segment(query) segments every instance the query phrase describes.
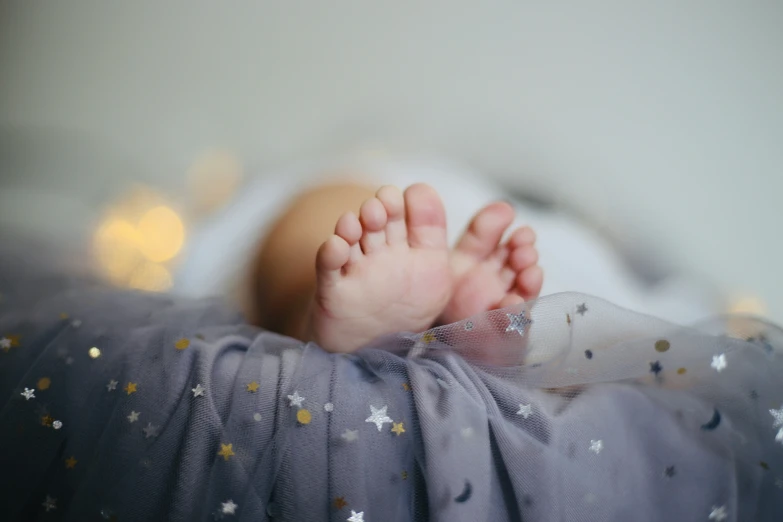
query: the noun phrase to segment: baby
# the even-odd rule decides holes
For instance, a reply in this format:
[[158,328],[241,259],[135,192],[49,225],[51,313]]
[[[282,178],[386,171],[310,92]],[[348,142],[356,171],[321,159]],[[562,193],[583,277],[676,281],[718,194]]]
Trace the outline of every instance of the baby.
[[[384,186],[375,193],[360,185],[338,184],[317,188],[298,197],[283,214],[262,244],[252,272],[250,318],[259,326],[304,340],[312,340],[330,352],[351,352],[383,335],[402,331],[420,332],[438,324],[449,324],[488,310],[510,306],[537,297],[542,287],[543,273],[539,266],[534,233],[529,227],[517,228],[505,242],[502,238],[514,219],[513,207],[504,202],[494,202],[477,213],[453,250],[448,249],[444,208],[437,191],[425,184],[414,184],[402,192],[394,186]],[[324,229],[336,220],[333,232]],[[359,206],[358,216],[349,210]]]
[[783,330],[745,319],[758,333],[751,340],[732,338],[717,319],[710,328],[685,328],[627,311],[592,296],[566,293],[537,298],[543,279],[531,229],[522,227],[502,239],[514,216],[507,203],[492,203],[477,214],[453,250],[447,248],[443,205],[433,189],[417,183],[402,193],[391,186],[372,191],[358,184],[317,187],[300,195],[273,226],[254,259],[249,317],[264,329],[252,327],[220,301],[122,291],[91,281],[32,272],[25,260],[0,248],[0,459],[7,479],[0,491],[2,520],[299,521],[395,522],[454,521],[629,521],[780,522],[783,518],[783,384]]

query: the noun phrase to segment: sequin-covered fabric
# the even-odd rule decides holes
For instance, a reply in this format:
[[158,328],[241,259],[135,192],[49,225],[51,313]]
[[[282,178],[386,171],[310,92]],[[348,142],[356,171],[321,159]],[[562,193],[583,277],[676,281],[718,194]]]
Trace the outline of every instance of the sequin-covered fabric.
[[682,328],[617,308],[596,298],[575,294],[553,295],[514,309],[500,310],[422,334],[387,337],[354,355],[333,355],[307,344],[250,328],[219,303],[122,292],[81,281],[60,284],[5,278],[0,311],[0,460],[3,477],[0,504],[3,520],[110,520],[463,521],[783,521],[783,365],[780,329],[757,321],[734,318],[717,319],[694,328]]

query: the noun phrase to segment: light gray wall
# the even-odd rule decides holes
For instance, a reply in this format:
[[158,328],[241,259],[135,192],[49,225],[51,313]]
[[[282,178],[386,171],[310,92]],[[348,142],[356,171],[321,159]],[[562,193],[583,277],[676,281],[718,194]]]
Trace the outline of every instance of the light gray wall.
[[13,134],[25,132],[32,152],[39,134],[79,136],[126,161],[121,168],[84,173],[62,172],[47,182],[86,190],[97,182],[107,187],[124,176],[149,177],[168,189],[182,182],[186,167],[206,148],[223,145],[237,151],[247,163],[261,167],[341,150],[366,142],[436,151],[467,161],[520,188],[532,187],[558,196],[628,238],[642,233],[686,269],[705,274],[730,291],[762,295],[775,317],[783,321],[783,249],[781,245],[783,164],[783,2],[772,0],[547,2],[528,0],[504,1],[393,2],[310,0],[293,2],[6,1],[0,5],[0,127]]

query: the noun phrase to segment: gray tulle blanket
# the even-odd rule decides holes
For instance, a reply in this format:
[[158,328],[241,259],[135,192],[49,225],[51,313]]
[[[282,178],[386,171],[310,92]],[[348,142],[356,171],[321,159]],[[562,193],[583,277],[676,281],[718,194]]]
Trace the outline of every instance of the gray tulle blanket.
[[0,460],[3,477],[0,498],[2,520],[254,520],[382,522],[395,521],[782,521],[783,515],[783,341],[780,329],[748,318],[719,318],[688,329],[632,313],[595,298],[576,294],[552,295],[513,309],[498,310],[421,334],[402,334],[381,340],[353,355],[329,355],[318,347],[251,328],[220,303],[118,291],[82,280],[12,276],[5,272],[0,290]]

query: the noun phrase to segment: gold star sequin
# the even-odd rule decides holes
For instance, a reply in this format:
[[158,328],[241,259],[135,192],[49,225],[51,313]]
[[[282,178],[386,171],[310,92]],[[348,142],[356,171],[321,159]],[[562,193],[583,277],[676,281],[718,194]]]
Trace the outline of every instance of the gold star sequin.
[[664,339],[656,341],[656,342],[654,346],[656,351],[662,353],[668,351],[670,348],[670,342]]
[[221,444],[221,449],[218,453],[218,455],[223,457],[225,461],[228,461],[230,457],[235,455],[232,448],[233,447],[233,443],[225,444]]
[[51,383],[51,379],[47,377],[43,377],[38,380],[37,384],[37,388],[40,390],[46,390],[50,387]]
[[677,372],[678,375],[684,375],[687,371],[687,369],[683,367],[682,367],[678,369]]
[[306,425],[310,423],[312,419],[311,413],[306,409],[301,409],[297,411],[297,421],[301,424]]
[[185,338],[179,338],[174,344],[175,348],[178,350],[184,350],[188,348],[190,344],[190,343],[189,339]]
[[259,383],[255,381],[252,381],[252,382],[246,385],[247,389],[248,392],[255,393],[259,388]]
[[393,426],[391,430],[393,432],[398,436],[405,432],[405,430],[403,426],[403,422],[398,422],[400,423],[393,423]]
[[410,386],[407,382],[403,382],[405,383],[402,383],[402,387],[404,391],[410,391],[411,387]]
[[422,337],[422,341],[426,344],[428,344],[436,340],[436,339],[435,335],[431,332],[426,332]]
[[77,459],[76,460],[74,456],[72,456],[65,460],[65,465],[67,469],[73,469],[78,462]]
[[67,313],[63,312],[64,313],[60,313],[59,317],[64,320],[67,319],[68,319],[69,315]]
[[344,497],[336,497],[334,501],[334,505],[335,509],[340,510],[347,506],[347,502],[345,501]]
[[49,415],[45,415],[41,418],[41,422],[42,426],[47,427],[51,427],[54,421],[53,417]]
[[401,476],[402,480],[407,480],[408,478],[408,472],[404,470],[401,472]]
[[126,391],[127,395],[131,395],[131,394],[136,392],[137,390],[137,384],[132,382],[128,382],[124,388],[124,391]]

